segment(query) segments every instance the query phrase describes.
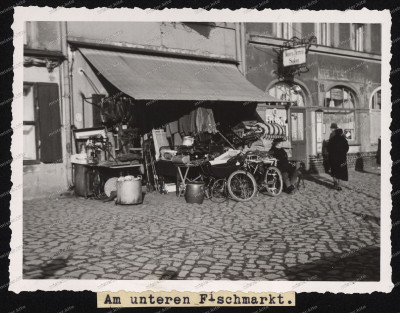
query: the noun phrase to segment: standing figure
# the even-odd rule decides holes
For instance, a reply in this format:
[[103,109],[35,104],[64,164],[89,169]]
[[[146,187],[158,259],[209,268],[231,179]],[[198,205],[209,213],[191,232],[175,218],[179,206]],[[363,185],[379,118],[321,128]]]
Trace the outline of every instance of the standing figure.
[[270,150],[269,149],[270,154],[278,160],[277,168],[281,171],[284,184],[288,193],[292,193],[295,189],[295,184],[297,181],[299,173],[298,169],[294,166],[292,166],[288,160],[288,156],[286,152],[282,147],[282,143],[283,139],[279,138],[273,140],[272,146]]
[[340,186],[340,180],[348,181],[347,155],[348,149],[349,151],[349,146],[342,129],[338,128],[335,132],[334,136],[329,140],[328,147],[329,162],[331,170],[331,174],[333,178],[334,188],[339,191],[343,189]]
[[336,131],[338,128],[338,127],[337,123],[331,123],[330,129],[331,131],[329,139],[330,139],[335,136],[336,132]]

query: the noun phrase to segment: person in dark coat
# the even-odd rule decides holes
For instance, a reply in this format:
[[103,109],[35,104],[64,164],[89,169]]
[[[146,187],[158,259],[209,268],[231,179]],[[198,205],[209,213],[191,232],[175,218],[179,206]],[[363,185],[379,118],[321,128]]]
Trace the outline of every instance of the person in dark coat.
[[338,127],[337,123],[331,123],[330,129],[331,131],[329,139],[331,139],[334,135],[335,137],[336,131],[338,128]]
[[297,181],[299,173],[295,166],[291,165],[288,160],[288,156],[286,152],[282,146],[282,141],[284,141],[281,137],[273,140],[272,146],[269,152],[272,156],[278,160],[277,168],[281,171],[284,184],[288,193],[292,193],[295,189],[294,185]]
[[343,190],[340,186],[340,180],[348,181],[347,155],[348,149],[349,151],[349,146],[342,129],[338,128],[335,132],[335,134],[329,141],[328,146],[329,162],[331,169],[331,174],[333,178],[334,184],[334,188],[338,190]]

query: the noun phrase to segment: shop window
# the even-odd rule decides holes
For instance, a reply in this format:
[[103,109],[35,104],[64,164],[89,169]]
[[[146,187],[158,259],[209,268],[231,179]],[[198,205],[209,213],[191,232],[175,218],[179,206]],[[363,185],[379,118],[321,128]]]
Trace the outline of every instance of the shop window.
[[372,93],[370,100],[370,104],[371,112],[369,113],[370,119],[370,142],[373,146],[373,144],[377,145],[378,144],[378,140],[381,134],[381,111],[380,113],[381,107],[381,90],[382,89],[378,88]]
[[331,112],[327,111],[329,112],[324,112],[323,129],[323,136],[325,140],[329,140],[331,134],[330,125],[335,122],[338,126],[338,127],[342,129],[347,140],[351,142],[356,141],[355,122],[355,111],[341,111]]
[[356,98],[354,92],[348,88],[341,86],[335,86],[325,93],[325,106],[328,110],[324,110],[324,116],[323,127],[324,139],[329,141],[330,133],[330,125],[335,122],[339,128],[343,129],[345,135],[347,140],[352,142],[356,141],[355,112],[355,106]]
[[23,130],[24,164],[29,164],[41,162],[46,163],[62,163],[61,129],[59,96],[57,84],[47,83],[38,83],[34,84],[24,83],[24,99],[23,122]]
[[362,24],[354,24],[355,32],[354,30],[355,44],[355,50],[358,51],[364,51],[364,25]]
[[381,110],[381,89],[379,89],[372,94],[371,99],[371,109],[376,110]]
[[301,87],[298,85],[289,86],[288,84],[284,83],[278,83],[273,86],[273,87],[269,89],[269,94],[274,97],[281,100],[286,101],[293,101],[293,105],[295,106],[304,107],[305,105],[305,94]]
[[326,92],[325,97],[325,107],[334,108],[343,108],[354,109],[355,96],[353,92],[349,89],[345,87],[335,87]]

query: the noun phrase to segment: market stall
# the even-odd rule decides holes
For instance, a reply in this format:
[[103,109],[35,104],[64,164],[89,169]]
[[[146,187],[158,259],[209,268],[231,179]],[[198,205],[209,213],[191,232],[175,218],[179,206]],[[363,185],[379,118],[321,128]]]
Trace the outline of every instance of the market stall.
[[[100,179],[100,193],[105,193],[104,187],[109,179],[130,174],[142,174],[148,191],[156,190],[162,193],[175,191],[180,196],[187,183],[200,179],[201,170],[199,164],[214,159],[230,149],[248,150],[261,148],[252,146],[260,140],[264,145],[264,150],[268,148],[268,143],[277,137],[286,137],[287,129],[275,121],[264,121],[256,112],[257,103],[261,102],[269,104],[282,101],[262,92],[246,80],[232,60],[213,60],[205,58],[167,56],[154,53],[133,53],[93,49],[89,47],[78,47],[79,51],[91,66],[97,70],[97,75],[112,86],[110,96],[93,95],[92,99],[98,99],[97,103],[87,98],[82,98],[100,111],[101,122],[106,132],[98,136],[102,142],[89,135],[86,139],[84,150],[77,146],[77,158],[86,154],[88,164],[94,162],[88,168],[104,172],[104,168],[117,172],[113,178],[106,175]],[[97,151],[104,150],[104,155]]]

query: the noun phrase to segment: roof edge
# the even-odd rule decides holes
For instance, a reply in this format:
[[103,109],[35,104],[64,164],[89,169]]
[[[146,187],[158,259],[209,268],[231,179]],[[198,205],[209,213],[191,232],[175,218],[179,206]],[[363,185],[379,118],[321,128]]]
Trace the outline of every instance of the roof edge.
[[95,42],[90,41],[74,40],[69,39],[68,42],[70,44],[72,49],[87,48],[118,52],[133,53],[146,55],[150,55],[168,57],[174,58],[196,60],[212,62],[216,62],[232,64],[238,65],[240,63],[236,59],[228,58],[224,58],[216,56],[204,56],[196,54],[188,54],[176,52],[168,51],[162,51],[143,47],[139,47],[119,46],[111,44],[106,44]]

